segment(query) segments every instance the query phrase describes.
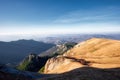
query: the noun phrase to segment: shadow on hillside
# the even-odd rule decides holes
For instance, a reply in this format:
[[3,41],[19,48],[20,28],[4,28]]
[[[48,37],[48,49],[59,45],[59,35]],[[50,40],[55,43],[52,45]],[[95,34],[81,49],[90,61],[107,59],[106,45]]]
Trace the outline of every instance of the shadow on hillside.
[[49,77],[38,79],[36,80],[120,80],[120,68],[116,68],[104,69],[89,67],[81,67],[83,68],[78,68],[71,71],[60,74],[52,74],[46,75]]
[[0,80],[120,80],[120,68],[118,68],[104,69],[89,67],[81,67],[83,68],[79,68],[72,70],[71,71],[60,74],[40,74],[28,72],[22,71],[24,72],[20,72],[20,71],[13,73],[15,72],[10,72],[6,69],[8,68],[0,68]]

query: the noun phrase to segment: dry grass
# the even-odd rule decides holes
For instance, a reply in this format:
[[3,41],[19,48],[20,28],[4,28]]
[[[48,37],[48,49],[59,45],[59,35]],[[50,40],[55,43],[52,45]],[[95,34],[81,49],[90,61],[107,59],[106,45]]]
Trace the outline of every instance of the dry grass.
[[77,59],[81,58],[91,62],[91,66],[93,67],[106,68],[111,68],[120,67],[120,41],[118,40],[102,39],[97,38],[93,38],[93,39],[88,40],[81,45],[81,43],[77,45],[72,49],[66,53],[64,53],[68,56],[71,56],[77,58]]
[[[73,57],[77,59],[85,59],[85,60],[90,62],[88,66],[90,67],[103,68],[113,68],[120,67],[120,41],[118,40],[103,39],[99,38],[93,38],[84,42],[80,43],[73,48],[66,52],[66,54],[65,52],[63,56]],[[69,64],[60,65],[59,67],[55,68],[53,68],[55,69],[48,72],[50,73],[61,73],[72,70],[73,69],[75,69],[79,67],[83,67],[85,65],[81,65],[79,62],[75,62],[71,61],[70,63],[69,61]],[[63,63],[65,63],[64,61]]]

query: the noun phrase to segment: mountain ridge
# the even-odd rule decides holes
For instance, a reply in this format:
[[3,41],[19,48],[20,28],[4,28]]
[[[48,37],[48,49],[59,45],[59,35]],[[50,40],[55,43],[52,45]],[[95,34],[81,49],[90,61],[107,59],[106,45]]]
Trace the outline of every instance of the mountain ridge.
[[[86,66],[100,68],[113,68],[120,67],[120,60],[119,62],[120,56],[120,41],[118,40],[114,40],[102,38],[93,38],[88,40],[87,40],[83,42],[79,43],[71,49],[66,52],[62,55],[60,56],[54,57],[48,60],[45,66],[45,73],[61,73],[72,70],[73,69],[81,67],[85,67],[86,65],[80,63],[82,59],[83,61],[84,59],[85,63],[88,62],[90,63]],[[69,60],[63,57],[69,57],[71,58],[72,56],[72,60],[69,59]],[[74,60],[74,59],[79,60],[80,60],[79,62]],[[60,62],[61,64],[58,63]],[[62,59],[63,58],[65,59]]]

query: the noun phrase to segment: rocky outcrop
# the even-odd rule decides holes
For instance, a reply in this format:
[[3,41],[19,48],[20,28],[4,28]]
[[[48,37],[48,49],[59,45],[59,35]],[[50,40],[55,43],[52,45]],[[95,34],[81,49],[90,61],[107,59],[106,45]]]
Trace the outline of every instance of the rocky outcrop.
[[22,70],[28,71],[37,72],[44,66],[49,57],[42,57],[38,56],[35,54],[32,53],[26,57],[17,67],[17,69]]
[[120,41],[118,40],[105,39],[99,38],[94,38],[90,39],[81,43],[79,43],[75,46],[69,50],[64,53],[64,54],[60,56],[54,57],[48,60],[45,66],[44,74],[45,73],[61,73],[69,71],[77,68],[84,67],[89,67],[106,68],[113,68],[120,67]]
[[76,68],[82,67],[89,66],[89,62],[83,59],[77,59],[72,57],[62,56],[56,56],[58,57],[54,57],[48,60],[45,66],[44,74],[45,73],[51,73],[52,70],[52,73],[61,73],[69,71]]

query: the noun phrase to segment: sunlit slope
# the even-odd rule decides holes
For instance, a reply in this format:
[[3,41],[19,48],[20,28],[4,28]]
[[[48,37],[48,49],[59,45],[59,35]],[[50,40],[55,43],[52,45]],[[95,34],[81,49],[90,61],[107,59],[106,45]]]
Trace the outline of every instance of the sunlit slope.
[[80,43],[77,45],[72,49],[66,53],[64,54],[72,56],[73,54],[74,56],[77,55],[78,56],[79,55],[90,56],[90,57],[94,56],[105,57],[116,57],[120,56],[120,52],[119,54],[120,50],[120,41],[118,40],[103,39],[99,38],[94,38],[90,39],[84,42]]
[[[61,56],[59,56],[55,58],[49,59],[46,64],[45,69],[45,73],[60,73],[72,70],[73,69],[75,69],[81,67],[88,67],[105,68],[116,68],[120,67],[120,42],[119,40],[115,40],[99,38],[93,38],[78,44],[74,47],[66,52]],[[61,58],[65,58],[63,59],[61,61]]]

